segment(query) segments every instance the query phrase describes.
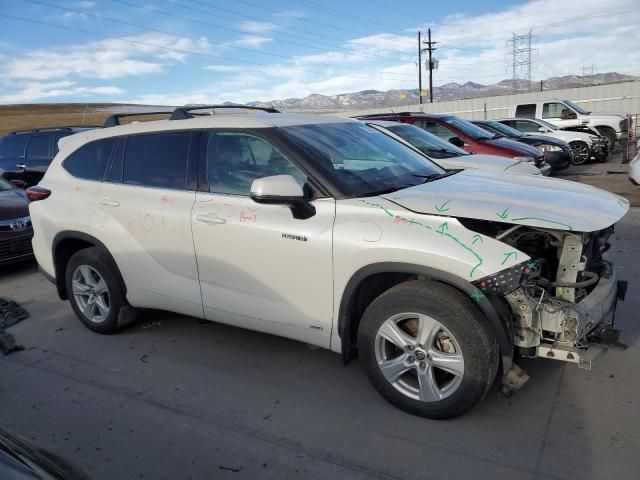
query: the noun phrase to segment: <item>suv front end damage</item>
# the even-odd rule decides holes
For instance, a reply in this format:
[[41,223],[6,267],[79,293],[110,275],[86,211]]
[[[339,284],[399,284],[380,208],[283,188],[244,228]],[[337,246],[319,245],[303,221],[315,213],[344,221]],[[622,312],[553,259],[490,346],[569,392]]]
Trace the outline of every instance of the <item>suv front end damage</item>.
[[532,259],[490,276],[474,281],[475,286],[488,296],[500,296],[509,304],[511,312],[511,325],[516,352],[525,357],[541,357],[576,363],[580,368],[590,369],[597,356],[607,349],[605,343],[616,343],[618,333],[613,328],[617,300],[624,300],[626,282],[617,280],[614,267],[606,254],[610,246],[608,241],[613,231],[613,227],[590,233],[581,233],[524,226],[510,226],[504,224],[496,229],[494,237],[529,255]]

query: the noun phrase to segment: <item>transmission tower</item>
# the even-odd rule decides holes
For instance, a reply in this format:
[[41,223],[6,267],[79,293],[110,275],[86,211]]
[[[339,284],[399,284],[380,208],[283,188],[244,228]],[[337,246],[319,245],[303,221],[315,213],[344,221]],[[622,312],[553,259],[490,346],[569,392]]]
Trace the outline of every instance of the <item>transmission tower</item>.
[[518,35],[513,32],[513,38],[507,43],[511,45],[511,50],[506,56],[511,56],[512,64],[512,76],[514,93],[518,93],[518,90],[522,90],[531,91],[531,55],[533,50],[531,46],[532,38],[532,29],[526,34]]
[[589,82],[592,86],[594,82],[593,75],[594,77],[595,67],[594,65],[589,66],[585,66],[583,65],[582,69],[582,73],[583,81],[586,81],[586,76],[590,74],[590,80]]

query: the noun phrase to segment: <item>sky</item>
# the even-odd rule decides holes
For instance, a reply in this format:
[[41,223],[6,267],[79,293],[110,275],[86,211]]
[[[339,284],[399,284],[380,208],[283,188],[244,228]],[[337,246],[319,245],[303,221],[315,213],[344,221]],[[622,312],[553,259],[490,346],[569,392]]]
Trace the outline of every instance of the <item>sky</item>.
[[[230,0],[0,0],[0,103],[115,102],[172,105],[195,103],[245,102],[304,97],[315,93],[329,95],[367,90],[417,89],[417,34],[431,28],[439,66],[434,75],[434,85],[472,82],[490,84],[511,77],[509,43],[512,35],[532,32],[532,79],[583,73],[583,66],[598,72],[640,73],[640,2],[636,0],[542,0],[520,1],[498,0],[403,0]],[[423,89],[429,84],[423,65]]]

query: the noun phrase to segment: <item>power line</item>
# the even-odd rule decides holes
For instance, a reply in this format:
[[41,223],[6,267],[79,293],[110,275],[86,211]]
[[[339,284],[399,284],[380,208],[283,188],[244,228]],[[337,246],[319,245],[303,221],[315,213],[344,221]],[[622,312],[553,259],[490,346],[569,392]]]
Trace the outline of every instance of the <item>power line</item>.
[[[121,41],[132,44],[146,46],[179,53],[188,54],[219,60],[236,62],[251,65],[265,67],[272,67],[273,65],[241,59],[226,57],[183,49],[136,40],[84,30],[43,21],[0,13],[0,17],[34,24],[43,25],[103,38]],[[295,70],[307,73],[325,74],[328,72],[286,65],[286,69]],[[371,79],[371,75],[366,76],[340,73],[340,75],[350,78],[354,78]],[[391,80],[406,81],[406,78],[386,77],[381,80]],[[377,77],[378,72],[374,73]],[[337,68],[344,68],[339,66]]]
[[309,0],[294,0],[295,2],[316,10],[319,10],[334,16],[352,21],[356,21],[359,23],[376,27],[377,28],[382,28],[394,31],[400,30],[398,27],[394,27],[377,22],[369,20],[353,15],[333,9],[329,7],[324,6]]
[[[111,0],[111,1],[132,7],[141,9],[172,18],[176,18],[198,24],[218,29],[230,31],[244,35],[248,33],[242,30],[188,17],[144,5],[135,4],[124,0]],[[315,46],[307,45],[274,38],[272,41],[312,49],[326,53],[326,49]],[[374,58],[385,59],[385,57],[375,56],[368,54],[353,52],[346,48],[338,46],[328,45],[332,48],[336,48],[345,50],[351,55],[366,58]],[[216,17],[216,15],[206,11],[181,5],[181,7],[186,9]],[[177,5],[172,2],[165,0],[160,0],[171,5]],[[315,40],[309,40],[317,43]],[[256,52],[261,52],[256,50]]]

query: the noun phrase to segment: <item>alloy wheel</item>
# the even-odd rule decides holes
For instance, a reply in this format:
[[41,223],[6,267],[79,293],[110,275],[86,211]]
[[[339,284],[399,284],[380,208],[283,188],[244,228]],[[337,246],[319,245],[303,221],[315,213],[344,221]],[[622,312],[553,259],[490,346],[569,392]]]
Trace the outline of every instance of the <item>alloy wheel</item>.
[[579,143],[571,145],[574,151],[574,155],[572,160],[572,164],[579,165],[586,163],[590,158],[590,154],[589,147],[585,144]]
[[464,358],[457,340],[442,324],[427,315],[414,313],[401,313],[391,317],[383,323],[376,334],[375,345],[376,360],[381,373],[394,388],[404,395],[413,399],[428,402],[440,401],[454,394],[462,382],[464,371]]
[[87,265],[80,265],[75,270],[72,277],[72,292],[76,303],[85,318],[94,323],[100,323],[106,320],[110,312],[110,298],[108,286],[98,271],[92,267]]

